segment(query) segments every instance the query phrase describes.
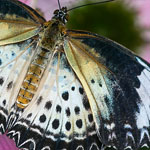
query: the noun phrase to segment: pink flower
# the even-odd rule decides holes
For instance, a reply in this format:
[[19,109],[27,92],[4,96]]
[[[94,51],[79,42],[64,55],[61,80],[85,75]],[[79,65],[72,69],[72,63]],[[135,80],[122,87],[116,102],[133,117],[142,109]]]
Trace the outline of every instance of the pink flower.
[[139,23],[143,26],[147,28],[149,28],[150,26],[150,18],[149,20],[150,16],[150,12],[149,14],[150,6],[150,1],[148,0],[135,0],[137,1],[133,0],[129,1],[131,0],[128,1],[131,2],[131,5],[136,8],[136,9],[138,13],[138,15]]
[[[37,0],[37,6],[35,7],[39,8],[40,8],[40,9],[44,14],[45,16],[44,17],[48,20],[50,20],[53,15],[54,10],[57,9],[58,9],[59,5],[58,7],[58,1],[56,0],[50,0],[52,1],[48,0],[44,0],[40,1],[42,0]],[[60,0],[60,3],[61,7],[67,6],[68,7],[72,5],[75,0]]]
[[141,55],[144,59],[150,63],[150,45],[146,45],[144,48],[144,50],[141,54]]
[[4,134],[5,135],[0,135],[0,150],[19,150],[16,146],[14,141],[11,139],[10,139]]
[[18,0],[28,5],[31,5],[31,1],[33,0]]
[[[36,8],[40,9],[40,10],[44,15],[44,17],[48,20],[50,20],[53,15],[54,10],[57,9],[58,9],[59,5],[58,7],[58,1],[56,0],[18,0],[20,1],[32,7],[32,8]],[[74,0],[60,0],[60,3],[61,7],[67,6],[68,7],[72,5],[74,1],[75,3],[76,1]],[[82,1],[80,0],[76,0],[78,1],[76,2]]]
[[138,22],[141,26],[145,28],[145,31],[143,32],[143,36],[146,42],[146,43],[143,47],[143,49],[141,53],[141,56],[146,60],[149,62],[150,62],[150,30],[149,32],[150,28],[150,12],[149,14],[150,6],[150,0],[128,0],[129,4],[131,4],[131,6],[135,8],[138,13]]

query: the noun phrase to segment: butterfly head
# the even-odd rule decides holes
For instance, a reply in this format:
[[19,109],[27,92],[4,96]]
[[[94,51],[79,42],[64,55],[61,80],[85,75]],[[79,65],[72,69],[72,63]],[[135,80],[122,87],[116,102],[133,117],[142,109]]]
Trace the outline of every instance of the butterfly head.
[[55,10],[53,14],[54,14],[53,19],[59,20],[60,21],[64,24],[66,24],[68,20],[69,16],[67,12],[68,12],[67,9],[67,7],[63,7],[60,9]]

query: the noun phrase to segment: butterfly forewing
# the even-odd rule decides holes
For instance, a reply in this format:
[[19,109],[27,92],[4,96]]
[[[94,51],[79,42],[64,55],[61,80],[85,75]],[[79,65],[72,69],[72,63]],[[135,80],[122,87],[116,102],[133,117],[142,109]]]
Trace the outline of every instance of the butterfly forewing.
[[0,35],[0,45],[11,44],[9,43],[14,43],[26,40],[34,36],[39,32],[39,28],[42,23],[45,22],[44,18],[40,17],[34,10],[23,4],[15,0],[0,0],[0,30],[1,28]]
[[64,49],[68,60],[83,86],[84,89],[88,97],[92,112],[94,116],[97,127],[98,127],[100,139],[107,145],[114,145],[117,149],[121,150],[127,147],[131,147],[132,149],[136,149],[140,147],[145,143],[149,146],[150,143],[149,138],[149,130],[150,108],[149,110],[150,102],[150,66],[140,58],[130,52],[125,48],[105,38],[92,34],[88,32],[76,31],[68,31],[69,37],[65,39],[64,45]]

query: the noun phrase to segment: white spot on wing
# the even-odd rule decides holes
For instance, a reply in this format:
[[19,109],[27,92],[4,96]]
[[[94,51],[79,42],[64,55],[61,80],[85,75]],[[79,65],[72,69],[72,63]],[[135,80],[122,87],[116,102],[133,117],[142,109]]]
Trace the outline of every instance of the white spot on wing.
[[140,142],[141,144],[143,137],[144,139],[144,135],[146,135],[148,138],[150,142],[150,137],[147,129],[141,129],[141,135]]
[[126,134],[126,139],[131,138],[129,139],[133,139],[131,140],[135,143],[134,137],[133,137],[132,133],[128,131]]
[[79,146],[78,145],[77,150],[84,150],[83,146]]
[[139,104],[139,108],[140,112],[136,114],[137,118],[137,125],[138,129],[142,129],[144,127],[149,127],[150,123],[149,125],[150,115],[150,78],[147,77],[150,77],[150,72],[146,69],[144,69],[142,73],[140,73],[142,74],[138,76],[138,78],[140,82],[140,87],[138,88],[136,88],[136,90],[138,94],[139,95],[141,100],[141,104]]
[[127,146],[124,150],[126,150],[131,149],[132,150],[132,149],[131,146]]
[[49,146],[45,146],[47,147],[43,147],[42,150],[51,150]]
[[136,114],[137,118],[136,122],[137,124],[138,129],[142,129],[144,127],[149,127],[149,121],[147,117],[147,112],[146,114],[145,107],[142,105],[139,106],[140,112]]
[[132,129],[131,125],[129,124],[125,124],[124,127],[126,129]]
[[92,146],[91,144],[90,150],[94,149],[92,148],[95,147],[96,147],[96,150],[100,150],[99,149],[96,143],[92,143]]
[[141,148],[145,147],[148,148],[150,147],[146,144],[145,144],[141,146]]
[[150,71],[150,67],[141,60],[140,58],[136,57],[137,61],[148,70]]
[[109,130],[113,130],[115,128],[115,124],[113,123],[109,124],[106,124],[105,127]]

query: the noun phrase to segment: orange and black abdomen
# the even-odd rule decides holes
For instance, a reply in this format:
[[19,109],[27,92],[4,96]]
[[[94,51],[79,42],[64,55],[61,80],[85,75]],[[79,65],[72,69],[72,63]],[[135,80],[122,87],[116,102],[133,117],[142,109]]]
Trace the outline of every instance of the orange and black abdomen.
[[17,98],[16,103],[18,107],[23,109],[24,108],[27,106],[32,99],[34,95],[37,90],[41,79],[46,67],[46,65],[48,61],[48,57],[50,52],[44,49],[40,49],[42,50],[37,54],[36,55],[30,65],[27,72],[21,87]]

